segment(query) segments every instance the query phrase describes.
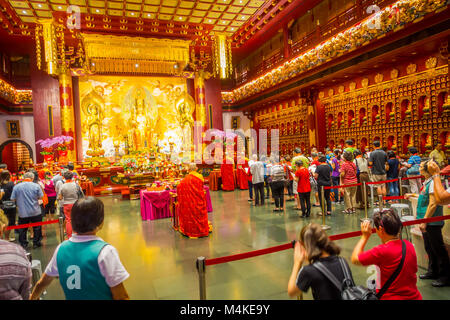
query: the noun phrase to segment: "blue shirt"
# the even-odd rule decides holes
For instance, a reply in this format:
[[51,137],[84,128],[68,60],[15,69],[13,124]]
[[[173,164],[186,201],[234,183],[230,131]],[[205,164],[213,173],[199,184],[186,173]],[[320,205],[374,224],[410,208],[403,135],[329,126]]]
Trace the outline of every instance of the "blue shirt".
[[17,205],[19,213],[19,217],[23,218],[36,216],[41,214],[41,209],[38,200],[43,197],[43,192],[41,188],[38,184],[32,182],[27,181],[17,184],[14,188],[11,197],[12,200],[16,200]]

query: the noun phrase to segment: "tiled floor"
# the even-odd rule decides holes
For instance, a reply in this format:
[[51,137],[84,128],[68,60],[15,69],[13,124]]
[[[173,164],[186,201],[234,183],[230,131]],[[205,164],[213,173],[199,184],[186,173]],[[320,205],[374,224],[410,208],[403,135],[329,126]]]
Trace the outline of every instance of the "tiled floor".
[[[122,201],[119,196],[106,196],[101,198],[105,204],[105,224],[99,235],[105,240],[117,248],[121,259],[130,276],[125,285],[132,299],[199,299],[198,278],[194,262],[199,255],[210,258],[260,249],[286,243],[296,238],[302,227],[311,221],[321,223],[321,217],[317,215],[318,208],[313,209],[312,217],[306,220],[300,219],[297,211],[292,210],[293,202],[287,202],[285,215],[279,215],[272,212],[272,206],[266,202],[265,207],[253,207],[247,201],[248,191],[218,192],[211,192],[214,211],[209,215],[214,229],[208,238],[190,239],[182,236],[171,228],[171,220],[140,221],[139,201]],[[283,251],[240,261],[206,267],[207,299],[289,299],[286,292],[287,283],[292,267],[292,250]],[[333,215],[325,222],[332,227],[327,233],[332,234],[359,230],[359,218],[365,215],[363,211],[353,215],[343,215],[341,206],[335,206]],[[58,243],[58,234],[56,225],[46,226],[47,235],[42,248],[32,250],[33,259],[40,259],[44,269]],[[425,299],[450,299],[450,287],[442,288],[432,288],[430,281],[418,280],[419,289]],[[58,281],[53,281],[43,299],[65,299]],[[351,266],[356,283],[365,284],[369,275],[364,267]],[[338,241],[344,257],[349,259],[357,238]],[[368,243],[369,248],[380,242],[375,234]],[[303,298],[312,299],[310,291]]]

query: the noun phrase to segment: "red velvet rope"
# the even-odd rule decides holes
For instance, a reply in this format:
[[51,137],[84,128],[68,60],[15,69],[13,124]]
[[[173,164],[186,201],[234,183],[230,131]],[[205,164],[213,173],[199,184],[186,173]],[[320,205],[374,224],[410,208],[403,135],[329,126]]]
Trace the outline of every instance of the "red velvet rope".
[[403,196],[386,196],[382,198],[384,199],[382,200],[402,200],[406,198]]
[[[205,259],[205,266],[224,263],[253,257],[276,252],[286,250],[294,247],[296,241],[291,241],[293,242],[264,249],[262,249],[233,255],[210,259]],[[450,219],[450,215],[445,215],[447,216],[442,216],[425,219],[421,219],[404,222],[402,223],[403,227],[417,224],[434,222],[439,221]],[[329,236],[330,240],[336,241],[348,238],[355,237],[362,235],[361,231],[354,231],[352,232],[334,235]],[[375,228],[373,228],[371,233],[376,233]]]
[[397,178],[395,179],[387,180],[383,181],[373,182],[367,182],[366,184],[368,185],[383,184],[397,181],[399,179]]
[[18,225],[13,226],[9,226],[5,229],[8,230],[19,229],[32,227],[45,225],[59,223],[59,220],[49,220],[51,221],[46,221],[33,223]]
[[332,189],[346,188],[349,187],[359,186],[363,185],[361,183],[357,183],[357,184],[344,185],[334,186],[324,186],[324,188],[325,190]]
[[410,177],[402,177],[402,180],[409,180],[414,179],[425,178],[422,176],[412,176]]
[[249,252],[222,257],[210,259],[205,260],[205,265],[212,265],[224,263],[233,261],[240,260],[253,257],[272,253],[288,249],[293,248],[294,242],[290,242],[290,243],[285,244],[264,249],[257,250]]

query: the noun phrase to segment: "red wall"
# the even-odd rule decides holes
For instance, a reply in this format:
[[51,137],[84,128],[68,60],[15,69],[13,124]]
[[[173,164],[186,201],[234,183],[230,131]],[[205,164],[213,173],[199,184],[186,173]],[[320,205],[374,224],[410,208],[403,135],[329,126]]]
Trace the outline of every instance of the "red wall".
[[[56,136],[61,135],[60,106],[59,97],[59,84],[57,79],[51,77],[41,70],[37,70],[35,55],[30,56],[31,79],[33,106],[35,137],[36,141],[41,139],[45,139],[49,137],[49,127],[47,106],[51,104],[53,111],[53,121],[54,135]],[[40,153],[41,149],[37,144],[36,149],[36,162],[38,163],[43,162],[43,157]]]

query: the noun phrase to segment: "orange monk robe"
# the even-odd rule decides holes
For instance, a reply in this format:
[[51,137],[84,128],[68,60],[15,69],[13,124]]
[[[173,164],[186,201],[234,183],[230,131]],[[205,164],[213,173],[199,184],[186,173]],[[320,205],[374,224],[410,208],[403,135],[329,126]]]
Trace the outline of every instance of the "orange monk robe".
[[222,188],[225,191],[233,191],[235,188],[234,173],[234,169],[233,164],[222,163],[221,168]]
[[177,187],[178,209],[179,231],[183,234],[189,237],[203,237],[209,235],[210,229],[207,212],[206,197],[203,185],[204,185],[203,176],[196,172],[190,172],[179,184]]

